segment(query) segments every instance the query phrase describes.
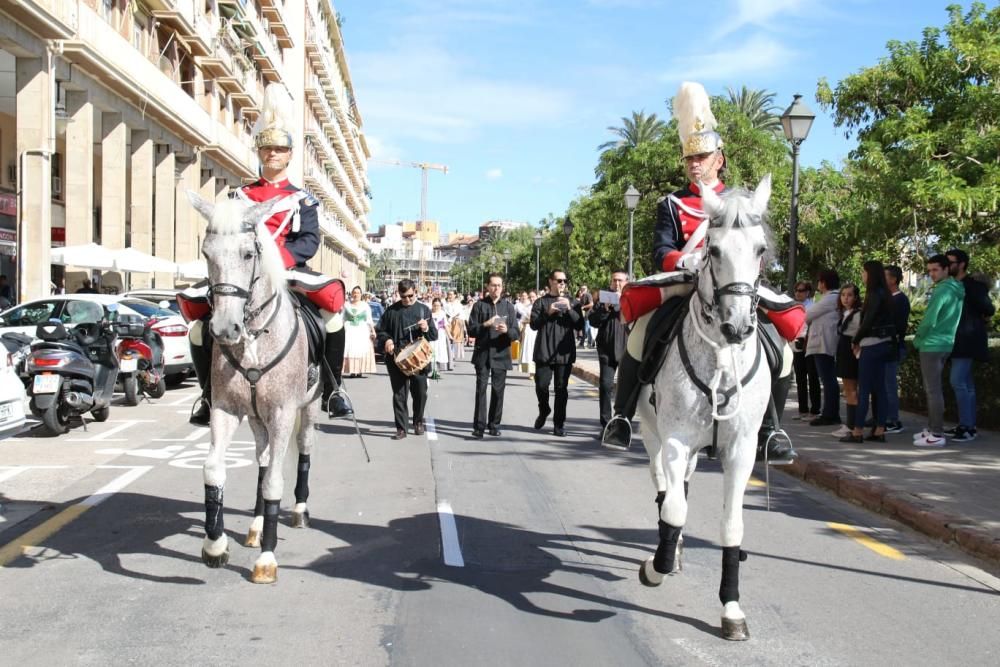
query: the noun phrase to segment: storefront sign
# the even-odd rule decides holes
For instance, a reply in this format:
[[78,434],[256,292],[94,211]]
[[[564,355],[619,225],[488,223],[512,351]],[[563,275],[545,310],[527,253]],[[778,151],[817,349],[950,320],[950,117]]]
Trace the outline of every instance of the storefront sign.
[[16,195],[11,193],[0,193],[0,215],[16,216],[17,208]]

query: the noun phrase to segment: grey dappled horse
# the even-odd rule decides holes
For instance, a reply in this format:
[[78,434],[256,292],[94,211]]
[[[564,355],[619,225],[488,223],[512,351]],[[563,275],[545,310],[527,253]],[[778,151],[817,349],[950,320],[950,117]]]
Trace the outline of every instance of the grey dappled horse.
[[278,199],[250,206],[238,200],[225,199],[213,204],[190,192],[191,203],[209,221],[201,250],[208,264],[209,298],[213,306],[210,331],[215,340],[212,356],[211,444],[204,468],[206,519],[202,558],[209,567],[219,567],[228,563],[229,545],[223,526],[223,489],[226,479],[225,452],[243,417],[247,417],[254,436],[259,469],[257,503],[245,545],[260,546],[262,552],[255,562],[251,578],[254,583],[273,583],[277,576],[276,546],[279,505],[283,490],[282,466],[290,439],[295,434],[299,456],[293,526],[307,526],[308,473],[314,430],[319,410],[322,380],[309,385],[308,341],[294,299],[286,287],[285,273],[277,245],[264,224]]
[[770,399],[771,373],[760,347],[756,323],[757,293],[768,236],[763,220],[771,190],[767,175],[754,192],[732,191],[719,196],[709,187],[702,188],[702,205],[708,221],[703,260],[678,339],[674,340],[651,389],[655,392],[655,414],[649,402],[649,388],[638,402],[643,425],[653,426],[643,441],[650,458],[650,471],[658,492],[659,518],[659,543],[656,553],[641,564],[639,576],[644,585],[659,586],[666,575],[680,570],[681,532],[687,517],[686,485],[696,469],[698,450],[712,444],[715,430],[723,470],[722,569],[720,592],[723,637],[739,641],[749,637],[744,614],[739,605],[738,575],[740,561],[746,558],[740,547],[743,536],[742,501],[755,461],[758,431]]

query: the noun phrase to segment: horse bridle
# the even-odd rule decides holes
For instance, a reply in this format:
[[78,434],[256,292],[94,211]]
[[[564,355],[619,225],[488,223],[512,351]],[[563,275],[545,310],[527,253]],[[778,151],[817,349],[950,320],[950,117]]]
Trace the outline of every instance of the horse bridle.
[[[216,297],[229,297],[240,298],[244,300],[243,313],[243,329],[252,340],[267,332],[267,327],[280,309],[275,308],[264,324],[258,329],[248,329],[248,324],[263,312],[274,299],[279,296],[281,290],[277,289],[259,306],[255,308],[250,307],[254,287],[261,277],[258,273],[262,249],[256,225],[251,223],[243,222],[240,228],[240,233],[252,233],[255,249],[249,285],[245,288],[236,284],[223,282],[214,283],[208,278],[208,299],[214,311]],[[215,233],[210,230],[205,235]]]

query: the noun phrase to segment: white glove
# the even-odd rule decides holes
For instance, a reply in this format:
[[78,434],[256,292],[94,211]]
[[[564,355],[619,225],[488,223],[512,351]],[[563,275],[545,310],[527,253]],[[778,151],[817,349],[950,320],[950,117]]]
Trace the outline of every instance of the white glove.
[[680,270],[684,270],[692,273],[696,272],[702,266],[702,255],[699,251],[694,253],[685,254],[680,256],[675,265],[675,269]]

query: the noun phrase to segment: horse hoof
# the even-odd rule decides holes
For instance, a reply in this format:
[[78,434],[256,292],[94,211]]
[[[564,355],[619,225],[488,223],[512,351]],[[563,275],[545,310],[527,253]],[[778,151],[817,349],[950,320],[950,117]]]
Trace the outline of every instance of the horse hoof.
[[292,528],[305,528],[309,527],[309,514],[307,510],[303,512],[292,512]]
[[745,641],[749,639],[749,633],[747,624],[745,619],[732,619],[722,618],[722,635],[724,639],[731,641]]
[[640,565],[638,575],[640,583],[648,587],[657,587],[663,583],[664,576],[658,572],[653,568],[653,557],[651,556]]
[[260,548],[261,532],[258,530],[251,529],[249,530],[245,539],[244,546],[254,548]]
[[211,555],[204,549],[202,550],[201,557],[204,564],[210,568],[216,569],[224,566],[228,564],[230,555],[228,547],[220,554],[215,556]]
[[261,565],[255,565],[250,579],[252,583],[259,584],[268,584],[275,583],[277,579],[277,563],[268,563]]

